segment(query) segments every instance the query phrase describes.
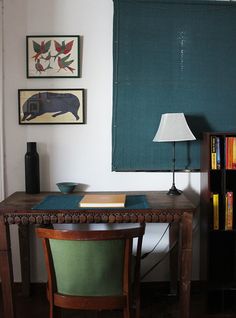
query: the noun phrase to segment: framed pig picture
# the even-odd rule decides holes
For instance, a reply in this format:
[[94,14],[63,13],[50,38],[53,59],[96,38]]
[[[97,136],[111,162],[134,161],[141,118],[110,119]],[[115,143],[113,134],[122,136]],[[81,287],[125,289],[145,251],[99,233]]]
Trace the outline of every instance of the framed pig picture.
[[19,124],[23,125],[30,124],[84,124],[84,89],[19,89],[18,92]]
[[27,59],[26,63],[27,69],[27,78],[49,78],[47,77],[56,78],[68,78],[80,77],[80,36],[26,36],[26,55]]

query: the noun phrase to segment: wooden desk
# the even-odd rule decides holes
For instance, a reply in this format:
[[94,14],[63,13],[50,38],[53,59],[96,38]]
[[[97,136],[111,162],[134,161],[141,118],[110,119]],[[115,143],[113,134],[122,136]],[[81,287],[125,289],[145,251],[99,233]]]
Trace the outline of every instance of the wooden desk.
[[[195,208],[191,202],[183,195],[173,197],[166,195],[166,192],[126,192],[126,194],[145,194],[149,205],[149,209],[106,209],[60,210],[56,211],[48,210],[30,210],[33,206],[41,201],[46,196],[53,193],[46,192],[34,195],[25,194],[24,192],[16,192],[0,203],[0,275],[2,282],[2,288],[4,312],[4,318],[15,318],[15,314],[13,288],[13,276],[9,230],[10,224],[17,224],[20,226],[31,224],[54,223],[133,223],[137,222],[154,223],[168,223],[179,224],[179,260],[180,264],[179,289],[179,299],[180,303],[179,318],[190,318],[190,295],[192,262],[192,221]],[[82,193],[75,193],[81,195]]]

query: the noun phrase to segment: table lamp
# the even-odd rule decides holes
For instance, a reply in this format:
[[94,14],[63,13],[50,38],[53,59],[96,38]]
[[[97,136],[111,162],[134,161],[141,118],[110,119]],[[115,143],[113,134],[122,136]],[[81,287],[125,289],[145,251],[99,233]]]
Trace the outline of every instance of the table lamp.
[[167,194],[170,195],[180,195],[183,191],[178,190],[175,185],[175,144],[176,142],[185,141],[196,140],[195,136],[194,136],[189,127],[183,113],[165,113],[167,114],[162,114],[160,124],[158,129],[153,140],[155,142],[173,142],[173,164],[172,169],[173,179],[172,186],[169,190]]

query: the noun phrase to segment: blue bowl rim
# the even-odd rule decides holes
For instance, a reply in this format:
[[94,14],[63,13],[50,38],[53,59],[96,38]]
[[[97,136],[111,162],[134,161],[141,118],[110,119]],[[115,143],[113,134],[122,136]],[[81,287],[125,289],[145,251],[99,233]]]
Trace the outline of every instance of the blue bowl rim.
[[60,182],[55,184],[58,186],[74,186],[78,185],[78,183],[72,182]]

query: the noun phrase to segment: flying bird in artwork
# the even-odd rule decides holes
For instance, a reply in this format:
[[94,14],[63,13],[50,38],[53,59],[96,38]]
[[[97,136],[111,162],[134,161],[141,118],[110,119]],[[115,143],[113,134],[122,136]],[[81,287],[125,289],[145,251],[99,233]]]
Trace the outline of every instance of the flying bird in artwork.
[[62,69],[66,70],[68,69],[73,73],[74,70],[76,70],[68,65],[71,65],[74,61],[75,60],[70,60],[69,62],[68,58],[70,57],[70,54],[62,58],[59,55],[58,60],[58,64],[59,68],[58,72]]
[[73,46],[73,42],[74,42],[73,40],[67,43],[64,42],[66,41],[62,41],[61,45],[59,42],[58,42],[54,40],[55,48],[57,52],[58,53],[54,56],[54,60],[56,60],[57,57],[61,54],[65,54],[65,55],[69,53],[71,50]]
[[34,58],[36,62],[38,58],[39,58],[41,54],[44,54],[48,52],[50,48],[51,44],[51,41],[47,41],[45,44],[45,41],[41,41],[41,43],[40,44],[34,41],[33,42],[33,48],[36,53],[32,58]]

